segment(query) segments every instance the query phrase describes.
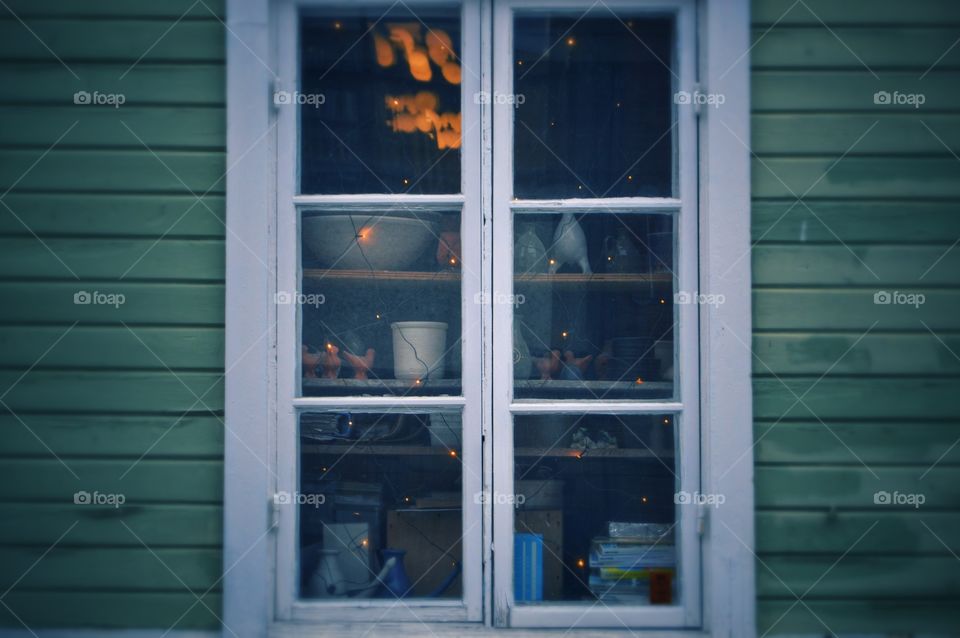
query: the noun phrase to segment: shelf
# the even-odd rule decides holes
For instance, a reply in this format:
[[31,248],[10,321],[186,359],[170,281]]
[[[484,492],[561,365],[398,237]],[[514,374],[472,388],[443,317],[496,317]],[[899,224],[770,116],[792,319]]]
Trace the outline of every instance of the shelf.
[[[673,276],[669,273],[599,273],[587,275],[578,273],[527,273],[516,276],[515,282],[519,284],[543,284],[572,285],[593,284],[614,286],[629,284],[647,283],[667,286],[672,284]],[[462,276],[460,271],[408,271],[304,268],[303,273],[304,280],[372,280],[403,282],[414,282],[427,281],[435,283],[455,283],[460,281]]]
[[[352,444],[341,443],[333,444],[315,443],[303,444],[300,449],[304,453],[335,455],[341,456],[347,454],[389,456],[420,456],[451,457],[450,449],[440,446],[381,445],[371,445],[357,442]],[[568,448],[516,448],[514,452],[516,457],[559,458],[576,458],[585,459],[600,458],[669,459],[673,458],[673,451],[665,450],[658,451],[644,448],[611,448],[584,450]]]
[[357,394],[400,395],[417,396],[425,392],[435,395],[460,395],[462,384],[460,378],[450,379],[429,379],[417,382],[397,379],[368,379],[364,380],[341,378],[334,379],[318,378],[303,378],[302,385],[305,396],[322,396],[336,393]]

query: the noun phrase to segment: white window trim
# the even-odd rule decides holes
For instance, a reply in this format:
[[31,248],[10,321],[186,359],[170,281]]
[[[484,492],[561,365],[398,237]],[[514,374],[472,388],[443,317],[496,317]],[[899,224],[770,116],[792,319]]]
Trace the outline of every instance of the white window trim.
[[[751,638],[756,633],[755,601],[751,357],[748,347],[751,331],[750,226],[749,92],[749,0],[699,0],[700,90],[723,94],[727,98],[721,110],[705,109],[699,121],[700,159],[700,290],[725,295],[726,304],[708,307],[701,314],[701,492],[726,494],[724,506],[710,510],[703,540],[703,632],[663,631],[662,636],[707,635]],[[276,278],[276,134],[271,106],[277,43],[271,40],[271,0],[227,0],[227,156],[226,409],[224,513],[224,636],[296,635],[292,627],[275,624],[274,542],[270,504],[276,480],[265,463],[276,455],[270,435],[276,415],[276,312],[272,299]],[[343,624],[309,628],[310,636],[325,629],[342,636]],[[489,4],[484,3],[482,22],[489,24]],[[484,176],[484,197],[489,197],[489,175]],[[490,556],[484,542],[485,565]]]

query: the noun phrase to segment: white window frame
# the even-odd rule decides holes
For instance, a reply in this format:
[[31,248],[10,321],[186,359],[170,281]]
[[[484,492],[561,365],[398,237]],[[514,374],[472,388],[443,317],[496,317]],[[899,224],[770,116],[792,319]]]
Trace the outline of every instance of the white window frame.
[[[273,296],[277,288],[277,271],[290,261],[276,258],[285,230],[280,223],[278,172],[286,161],[277,150],[285,147],[272,104],[277,76],[283,38],[276,38],[278,17],[276,0],[228,0],[227,69],[227,231],[224,536],[224,635],[266,636],[279,631],[295,636],[297,626],[305,627],[304,635],[342,634],[349,625],[329,623],[338,620],[361,622],[375,620],[361,614],[296,616],[303,621],[314,619],[324,624],[291,625],[283,621],[295,616],[279,608],[276,555],[283,541],[271,532],[276,524],[270,503],[279,483],[269,462],[280,454],[274,434],[283,417],[277,393],[284,372],[278,349],[293,342],[293,335],[278,334]],[[722,112],[704,109],[698,120],[699,254],[698,290],[725,295],[726,304],[706,308],[699,315],[700,371],[700,491],[725,493],[727,502],[702,519],[702,616],[697,630],[661,630],[664,636],[704,635],[748,637],[755,635],[752,418],[750,334],[749,27],[748,0],[697,0],[699,91],[725,94]],[[478,160],[474,170],[481,176],[480,192],[471,195],[486,210],[493,205],[491,166]],[[471,0],[479,34],[492,38],[493,12],[490,1]],[[491,534],[483,530],[483,587],[489,591]],[[486,596],[482,615],[488,624],[506,607]],[[482,60],[481,90],[492,91],[492,60]],[[489,252],[494,245],[486,223],[476,247]],[[482,449],[486,459],[496,454],[487,430]],[[493,421],[489,400],[481,400],[484,425]],[[493,366],[492,348],[483,347],[482,360],[486,370]],[[484,157],[490,158],[491,131],[483,130]],[[484,468],[483,488],[493,488],[488,462]],[[458,620],[440,613],[423,621]],[[492,390],[490,377],[484,377],[482,391]],[[518,616],[509,622],[527,624]],[[485,290],[495,282],[482,281]]]

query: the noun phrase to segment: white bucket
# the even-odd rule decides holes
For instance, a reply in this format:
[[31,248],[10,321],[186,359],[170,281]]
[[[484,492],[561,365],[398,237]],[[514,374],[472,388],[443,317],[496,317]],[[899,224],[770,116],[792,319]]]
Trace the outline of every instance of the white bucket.
[[393,340],[394,372],[397,379],[410,380],[425,379],[429,376],[433,378],[443,378],[445,360],[447,323],[437,322],[411,321],[391,323]]

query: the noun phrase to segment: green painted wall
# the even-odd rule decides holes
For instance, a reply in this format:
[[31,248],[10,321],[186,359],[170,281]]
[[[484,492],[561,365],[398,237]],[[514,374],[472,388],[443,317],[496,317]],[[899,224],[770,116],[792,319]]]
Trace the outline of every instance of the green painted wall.
[[[0,398],[13,412],[0,413],[0,579],[5,603],[29,626],[95,626],[216,627],[220,610],[222,445],[224,140],[223,1],[4,0],[42,42],[8,11],[0,13],[0,269]],[[960,435],[955,389],[960,375],[960,248],[948,252],[960,229],[960,67],[960,3],[944,0],[893,1],[755,0],[753,68],[755,380],[759,626],[770,633],[955,630],[960,577],[952,552],[960,552],[960,446],[951,447]],[[879,490],[924,494],[920,510],[876,506],[872,495]],[[921,292],[927,300],[919,309],[872,303],[877,290]],[[925,95],[921,109],[874,105],[877,90]],[[73,505],[75,491],[124,494],[123,508]],[[124,94],[123,107],[74,105],[73,94],[78,91]],[[121,307],[73,304],[78,291],[124,294]],[[8,609],[0,606],[0,625],[21,625]]]
[[[761,633],[959,632],[960,572],[960,446],[960,409],[956,400],[960,365],[960,249],[949,250],[960,233],[960,2],[944,0],[895,1],[891,0],[753,0],[752,102],[753,189],[754,363],[759,621]],[[875,492],[923,493],[927,502],[918,509],[874,504]],[[924,293],[927,302],[918,308],[872,303],[876,291]],[[926,101],[920,108],[873,104],[875,91],[924,94]]]
[[[223,415],[223,333],[225,116],[223,0],[96,0],[6,0],[0,12],[0,203],[0,396],[10,411],[0,411],[0,592],[15,584],[0,606],[0,625],[216,628],[220,611]],[[123,508],[73,505],[75,492],[123,493]],[[123,293],[123,306],[74,305],[75,292]],[[124,95],[122,107],[73,104],[75,91]],[[31,566],[56,541],[56,546],[31,570]]]

